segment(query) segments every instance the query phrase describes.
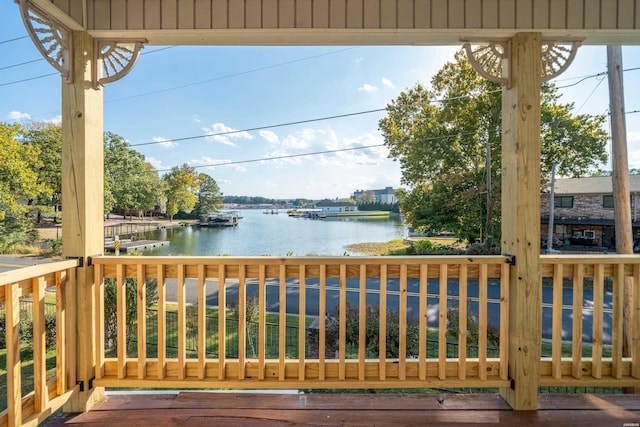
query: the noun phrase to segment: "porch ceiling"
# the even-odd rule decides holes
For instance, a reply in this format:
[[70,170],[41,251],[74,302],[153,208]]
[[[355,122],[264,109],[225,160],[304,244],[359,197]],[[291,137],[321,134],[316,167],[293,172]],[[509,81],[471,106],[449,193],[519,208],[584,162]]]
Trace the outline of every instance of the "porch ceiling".
[[541,32],[546,39],[584,39],[583,44],[640,44],[640,8],[637,0],[609,0],[605,2],[585,0],[495,0],[474,1],[452,0],[253,0],[238,1],[218,0],[198,0],[127,2],[120,0],[20,0],[32,2],[71,29],[88,31],[92,37],[113,39],[143,38],[151,45],[459,45],[464,40],[508,39],[518,32]]

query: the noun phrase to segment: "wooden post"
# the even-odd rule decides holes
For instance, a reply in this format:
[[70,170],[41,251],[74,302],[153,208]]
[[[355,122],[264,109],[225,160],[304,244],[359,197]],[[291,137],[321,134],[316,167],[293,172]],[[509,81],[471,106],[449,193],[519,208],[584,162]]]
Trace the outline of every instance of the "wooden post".
[[503,88],[502,179],[502,251],[515,257],[510,273],[509,292],[510,297],[509,318],[508,368],[513,387],[501,389],[501,394],[515,410],[537,410],[537,401],[541,345],[541,296],[539,272],[540,244],[540,119],[541,33],[518,33],[511,40],[511,51],[508,65],[512,83],[511,88]]
[[91,389],[91,380],[94,376],[96,360],[95,349],[96,338],[95,321],[98,311],[95,305],[94,291],[95,283],[93,267],[88,266],[88,257],[102,254],[104,247],[103,212],[104,195],[103,172],[104,168],[103,139],[103,97],[101,89],[94,89],[92,85],[92,74],[94,41],[86,32],[72,32],[73,51],[70,59],[73,69],[73,83],[62,83],[62,152],[63,256],[68,257],[79,257],[84,265],[76,270],[76,297],[77,322],[69,326],[76,335],[76,373],[78,383],[83,391],[73,398],[63,409],[68,412],[84,412],[103,397],[103,389]]

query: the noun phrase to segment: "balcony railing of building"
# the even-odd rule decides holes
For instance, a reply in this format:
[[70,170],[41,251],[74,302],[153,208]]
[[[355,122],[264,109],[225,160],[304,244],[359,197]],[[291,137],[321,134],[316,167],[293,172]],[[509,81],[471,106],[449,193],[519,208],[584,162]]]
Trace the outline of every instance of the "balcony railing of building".
[[[367,388],[494,388],[511,386],[508,367],[510,257],[117,257],[93,257],[96,283],[94,301],[97,313],[93,330],[95,346],[95,387],[176,388],[362,389]],[[640,387],[640,297],[631,300],[632,340],[627,356],[623,356],[623,320],[625,280],[640,296],[640,257],[613,256],[541,256],[540,276],[543,289],[541,333],[543,337],[539,386]],[[78,391],[75,379],[77,330],[91,325],[75,326],[75,261],[63,261],[0,274],[0,295],[6,328],[6,408],[0,415],[0,425],[19,425],[44,419]],[[56,303],[55,339],[47,344],[46,302]],[[20,300],[34,301],[21,311]],[[24,381],[31,375],[29,366],[33,363],[33,381]]]

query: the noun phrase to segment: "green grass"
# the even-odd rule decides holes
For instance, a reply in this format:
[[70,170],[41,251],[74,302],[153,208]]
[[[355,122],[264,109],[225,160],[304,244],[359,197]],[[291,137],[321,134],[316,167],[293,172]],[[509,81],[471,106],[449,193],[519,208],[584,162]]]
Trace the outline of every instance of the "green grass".
[[[34,378],[33,349],[31,343],[21,343],[20,348],[22,374],[21,372],[22,388],[22,394],[23,396],[34,390]],[[2,348],[0,351],[0,411],[7,409],[7,387],[6,354],[6,349]],[[55,377],[56,369],[56,354],[55,349],[51,349],[46,354],[47,382]]]

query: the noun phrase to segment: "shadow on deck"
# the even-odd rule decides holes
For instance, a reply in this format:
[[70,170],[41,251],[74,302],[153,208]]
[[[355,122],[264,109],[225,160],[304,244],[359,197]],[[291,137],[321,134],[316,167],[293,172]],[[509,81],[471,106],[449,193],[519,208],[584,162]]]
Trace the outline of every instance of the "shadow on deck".
[[454,425],[474,425],[535,426],[540,425],[563,426],[640,426],[640,395],[541,395],[537,411],[514,411],[496,394],[453,395],[449,394],[292,394],[196,392],[180,392],[175,394],[111,394],[93,410],[82,414],[61,414],[45,423],[50,427],[74,425],[107,426],[177,426],[186,425],[190,427],[210,425],[221,426],[325,426],[348,425],[361,426]]

